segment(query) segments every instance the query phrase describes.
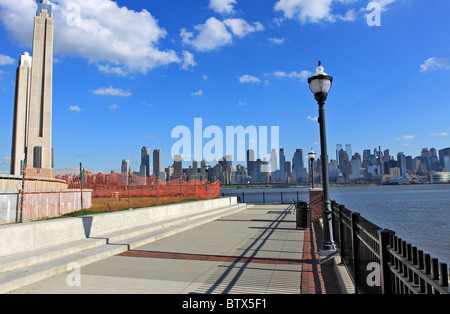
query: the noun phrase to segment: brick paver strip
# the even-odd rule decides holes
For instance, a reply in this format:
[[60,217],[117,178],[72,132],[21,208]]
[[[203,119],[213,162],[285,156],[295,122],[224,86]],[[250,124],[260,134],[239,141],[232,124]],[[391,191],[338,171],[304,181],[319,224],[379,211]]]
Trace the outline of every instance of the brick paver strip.
[[239,263],[249,263],[272,264],[309,264],[315,262],[311,260],[299,259],[268,258],[253,257],[237,256],[226,256],[218,255],[196,254],[183,253],[169,252],[143,251],[132,250],[134,251],[128,251],[120,254],[117,256],[148,258],[171,259],[180,259],[189,260],[206,261]]

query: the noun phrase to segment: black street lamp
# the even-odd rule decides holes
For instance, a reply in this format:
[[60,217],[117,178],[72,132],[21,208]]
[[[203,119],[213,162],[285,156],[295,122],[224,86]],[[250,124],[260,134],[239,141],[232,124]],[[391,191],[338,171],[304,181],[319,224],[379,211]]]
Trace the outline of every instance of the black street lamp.
[[314,75],[308,79],[309,86],[314,95],[319,107],[319,117],[318,121],[320,125],[321,155],[323,186],[323,205],[322,209],[323,227],[323,236],[322,251],[336,251],[335,243],[333,239],[332,224],[332,215],[331,202],[329,196],[329,185],[328,164],[327,143],[326,138],[325,115],[324,105],[330,90],[332,86],[333,78],[325,73],[320,61],[319,64]]
[[311,147],[311,151],[308,154],[309,159],[311,163],[311,171],[312,189],[314,189],[314,163],[316,155],[316,154]]

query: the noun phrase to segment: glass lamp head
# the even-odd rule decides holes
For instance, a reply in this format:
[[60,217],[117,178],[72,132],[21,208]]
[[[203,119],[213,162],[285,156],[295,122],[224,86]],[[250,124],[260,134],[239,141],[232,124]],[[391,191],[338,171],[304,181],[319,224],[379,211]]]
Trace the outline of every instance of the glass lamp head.
[[328,94],[332,86],[333,78],[325,73],[320,61],[319,60],[319,65],[316,69],[316,73],[311,77],[308,80],[308,81],[310,88],[314,95],[319,94]]

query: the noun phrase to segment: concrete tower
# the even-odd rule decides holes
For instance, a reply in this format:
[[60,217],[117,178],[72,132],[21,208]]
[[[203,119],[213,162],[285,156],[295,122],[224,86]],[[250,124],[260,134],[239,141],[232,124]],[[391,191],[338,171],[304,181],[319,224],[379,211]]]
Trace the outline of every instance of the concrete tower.
[[13,134],[11,162],[11,175],[21,175],[21,162],[26,158],[28,167],[47,169],[53,169],[52,134],[52,91],[53,45],[53,29],[52,6],[45,0],[41,0],[37,7],[36,17],[34,21],[33,52],[32,58],[26,53],[22,54],[17,71]]

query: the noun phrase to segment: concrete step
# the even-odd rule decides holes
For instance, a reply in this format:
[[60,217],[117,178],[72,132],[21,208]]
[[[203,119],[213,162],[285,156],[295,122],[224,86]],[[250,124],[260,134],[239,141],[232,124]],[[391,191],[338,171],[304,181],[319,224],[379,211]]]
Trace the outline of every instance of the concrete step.
[[0,259],[0,268],[4,270],[0,275],[0,293],[5,293],[47,278],[69,271],[73,263],[80,267],[96,262],[168,236],[175,234],[236,212],[248,208],[247,204],[239,204],[234,206],[213,210],[197,215],[190,215],[162,223],[165,227],[159,227],[157,223],[150,226],[130,229],[95,238],[90,238],[80,241],[68,243],[64,246],[60,246],[52,248],[10,256]]

